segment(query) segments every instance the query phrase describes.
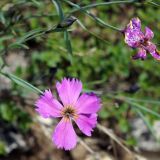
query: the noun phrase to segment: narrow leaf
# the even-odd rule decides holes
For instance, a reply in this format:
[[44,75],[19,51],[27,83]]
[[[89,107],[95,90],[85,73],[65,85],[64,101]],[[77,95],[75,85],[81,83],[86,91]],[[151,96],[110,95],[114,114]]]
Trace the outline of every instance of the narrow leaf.
[[64,31],[64,39],[66,44],[66,48],[69,54],[69,59],[72,65],[72,48],[69,35],[69,33],[66,29],[66,31]]
[[17,84],[21,86],[34,92],[42,94],[43,92],[31,84],[20,78],[12,74],[9,74],[0,72],[1,74],[7,77],[11,80],[15,82]]
[[139,109],[135,108],[134,110],[135,110],[140,117],[141,117],[148,129],[151,133],[155,139],[157,139],[155,135],[154,131],[151,125],[144,115],[143,114]]
[[79,11],[83,12],[85,14],[90,17],[94,20],[101,25],[105,27],[108,27],[112,29],[117,31],[121,31],[122,30],[111,25],[106,23],[101,19],[92,14],[87,10],[84,9],[78,5],[73,3],[72,2],[67,0],[63,0],[63,1],[76,8],[80,10]]
[[160,114],[156,112],[155,112],[152,110],[141,105],[137,103],[126,100],[126,102],[136,107],[137,108],[149,113],[159,118],[160,118]]
[[60,18],[60,20],[61,22],[64,18],[63,9],[62,11],[61,5],[59,0],[52,0],[53,4],[54,4],[58,14]]

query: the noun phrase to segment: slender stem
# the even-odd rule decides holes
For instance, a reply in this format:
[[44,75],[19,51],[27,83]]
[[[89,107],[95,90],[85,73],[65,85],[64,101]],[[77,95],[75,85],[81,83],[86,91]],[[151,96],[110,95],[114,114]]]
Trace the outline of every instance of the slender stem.
[[37,14],[29,16],[24,17],[23,20],[32,19],[33,18],[46,17],[54,17],[58,16],[56,13],[54,14]]
[[153,129],[146,118],[142,113],[141,111],[140,113],[140,109],[139,111],[136,107],[135,110],[140,117],[141,117],[143,121],[146,125],[149,130],[153,136],[155,140],[157,140],[156,136],[153,130]]
[[78,136],[78,141],[79,141],[81,145],[83,145],[90,154],[94,154],[95,153],[83,140],[79,137]]
[[[102,41],[107,44],[111,44],[111,43],[102,38],[94,33],[88,30],[86,26],[84,26],[84,24],[78,19],[77,18],[77,22],[81,27],[83,29],[90,34],[96,38]],[[90,84],[89,83],[89,85],[90,85]]]
[[[127,1],[118,1],[104,2],[98,3],[87,5],[80,8],[85,10],[88,9],[89,9],[100,6],[108,5],[115,4],[120,4],[129,3],[133,3],[134,1],[135,0],[131,0]],[[78,9],[74,9],[73,11],[70,12],[73,13],[78,11],[81,9],[76,8]]]
[[127,103],[132,105],[139,109],[143,110],[144,111],[153,114],[151,115],[155,115],[155,116],[160,118],[160,114],[157,113],[148,108],[145,107],[139,104],[129,100],[129,99],[124,98],[126,97],[120,97],[111,95],[107,95],[107,97],[116,99],[121,100],[127,102]]
[[[72,47],[70,39],[68,30],[67,29],[66,27],[64,30],[64,38],[66,45],[67,50],[69,54],[69,60],[71,64],[73,63],[72,60],[72,55],[71,57],[72,53]],[[60,22],[63,22],[65,18],[61,4],[62,3],[58,0],[52,0],[52,1],[54,4],[57,10],[57,12],[60,18]]]
[[1,74],[6,77],[13,81],[17,84],[21,86],[32,90],[33,91],[34,91],[39,94],[43,94],[43,92],[39,89],[26,81],[12,74],[5,73],[1,71],[0,70],[0,74]]
[[124,145],[122,143],[111,130],[105,127],[100,124],[97,124],[97,128],[101,131],[108,135],[108,136],[118,144],[127,152],[130,154],[132,154],[132,152]]
[[160,101],[156,100],[143,99],[139,99],[135,98],[125,97],[125,99],[127,99],[131,101],[140,102],[146,103],[157,104],[157,105],[160,104]]
[[92,18],[93,19],[101,25],[105,27],[108,27],[114,30],[121,32],[121,29],[118,28],[106,23],[102,20],[91,13],[87,10],[84,9],[78,5],[66,0],[63,0],[63,1],[76,8],[80,11],[81,11],[85,14]]
[[94,155],[95,159],[96,160],[100,160],[101,159],[99,154],[94,151],[86,142],[85,144],[85,140],[84,142],[79,136],[78,139],[78,140],[81,145],[91,154]]
[[[119,1],[105,2],[97,3],[84,6],[81,7],[81,9],[85,9],[84,10],[93,8],[94,7],[102,6],[106,5],[117,4],[132,3],[135,1],[133,0],[129,0],[131,1]],[[58,15],[56,14],[42,14],[40,15],[34,15],[23,18],[24,19],[34,18],[41,17],[53,17]],[[66,14],[72,14],[76,12],[80,11],[80,9],[76,8],[74,9],[69,12],[63,12]]]
[[147,2],[155,6],[160,7],[160,4],[158,4],[152,1],[150,2],[151,1]]
[[145,107],[139,104],[132,102],[128,100],[126,100],[124,101],[130,104],[135,106],[135,107],[140,109],[146,112],[151,113],[151,114],[156,116],[160,118],[160,114],[157,113],[153,111],[152,110]]
[[60,1],[58,0],[52,0],[52,1],[54,4],[56,8],[58,15],[59,13],[60,21],[63,21],[64,17],[63,11],[61,5]]

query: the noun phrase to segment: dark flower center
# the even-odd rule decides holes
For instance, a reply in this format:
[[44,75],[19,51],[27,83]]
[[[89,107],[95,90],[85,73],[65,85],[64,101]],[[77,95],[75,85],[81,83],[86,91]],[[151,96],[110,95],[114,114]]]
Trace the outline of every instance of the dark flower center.
[[140,42],[142,45],[147,46],[148,46],[148,39],[141,39]]
[[77,114],[75,108],[71,106],[67,106],[63,108],[61,112],[62,116],[67,119],[73,118],[76,119],[77,118]]

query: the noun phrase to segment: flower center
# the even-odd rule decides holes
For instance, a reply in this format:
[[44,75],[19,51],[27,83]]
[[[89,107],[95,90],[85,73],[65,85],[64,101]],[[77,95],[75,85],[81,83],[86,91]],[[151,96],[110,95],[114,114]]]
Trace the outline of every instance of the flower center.
[[141,39],[140,42],[142,45],[146,46],[150,45],[148,43],[148,40],[146,39]]
[[66,106],[62,109],[61,114],[66,120],[69,120],[71,118],[76,119],[78,116],[76,112],[76,109],[74,107],[70,106]]

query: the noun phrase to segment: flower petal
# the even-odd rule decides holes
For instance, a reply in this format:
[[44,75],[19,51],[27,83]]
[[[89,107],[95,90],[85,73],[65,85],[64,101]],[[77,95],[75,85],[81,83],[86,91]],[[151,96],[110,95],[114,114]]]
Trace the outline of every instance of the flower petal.
[[144,33],[142,31],[138,30],[129,30],[125,31],[125,43],[127,43],[130,47],[135,48],[139,47],[142,41],[144,41]]
[[152,53],[153,52],[154,53],[156,49],[156,45],[150,42],[148,42],[148,46],[147,44],[146,49],[147,51]]
[[156,50],[152,52],[149,53],[157,60],[160,60],[160,52]]
[[71,79],[68,79],[64,78],[61,83],[57,82],[56,87],[61,100],[64,106],[65,105],[74,105],[76,102],[79,96],[82,89],[82,85],[81,81],[78,80],[73,78],[74,79],[69,80]]
[[88,114],[95,113],[99,110],[101,106],[100,103],[100,99],[94,94],[87,94],[85,93],[81,95],[78,100],[76,104],[76,108],[78,113],[81,114],[79,113]]
[[137,59],[141,59],[142,60],[146,59],[147,55],[146,54],[146,50],[142,48],[140,48],[137,54],[133,56],[132,55],[132,59],[136,60]]
[[79,128],[85,135],[90,136],[91,136],[91,132],[93,131],[93,127],[94,129],[97,123],[97,114],[92,114],[88,116],[84,115],[79,115],[79,116],[75,121]]
[[53,142],[54,142],[58,149],[59,148],[63,149],[64,148],[65,150],[69,150],[73,149],[76,145],[77,141],[77,137],[72,125],[71,121],[69,120],[67,120],[63,118],[58,124],[56,127],[52,137]]
[[125,37],[125,43],[127,43],[130,47],[134,48],[139,47],[140,43],[140,42],[144,40],[144,34],[141,30],[141,23],[139,19],[140,18],[133,18],[127,26],[124,31]]
[[147,40],[151,40],[154,36],[154,34],[150,28],[146,27],[145,28],[145,37]]
[[150,42],[147,43],[149,43],[147,47],[146,46],[146,50],[157,60],[160,60],[160,52],[157,50],[156,45]]
[[129,24],[129,27],[132,29],[141,29],[141,22],[139,18],[137,16],[136,18],[132,18]]
[[61,117],[60,112],[60,108],[61,110],[62,106],[53,96],[50,90],[45,90],[45,91],[41,97],[37,100],[35,104],[36,108],[36,110],[41,116],[45,118],[52,117]]

